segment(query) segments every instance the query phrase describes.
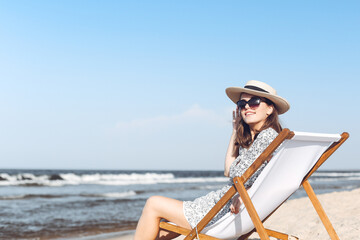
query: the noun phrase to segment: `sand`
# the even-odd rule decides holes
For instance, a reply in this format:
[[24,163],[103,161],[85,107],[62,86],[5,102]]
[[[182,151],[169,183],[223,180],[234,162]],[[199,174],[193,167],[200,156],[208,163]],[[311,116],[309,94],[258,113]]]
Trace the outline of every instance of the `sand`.
[[[327,233],[309,199],[308,197],[286,201],[264,224],[266,228],[290,234],[298,237],[301,239],[331,239]],[[334,227],[340,239],[344,240],[351,239],[359,239],[360,231],[360,189],[354,189],[356,190],[329,193],[327,194],[317,195],[326,213]],[[130,234],[115,238],[111,238],[111,240],[132,240],[134,236]],[[258,240],[260,239],[256,233],[255,233],[250,236],[250,240]],[[177,240],[183,239],[183,237],[178,237]]]

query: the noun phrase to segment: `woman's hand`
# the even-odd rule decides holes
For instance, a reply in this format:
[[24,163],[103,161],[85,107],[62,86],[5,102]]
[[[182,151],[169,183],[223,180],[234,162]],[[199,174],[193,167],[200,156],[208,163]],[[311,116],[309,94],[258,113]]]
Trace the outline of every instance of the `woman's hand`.
[[238,214],[240,209],[241,201],[241,199],[239,195],[237,193],[232,199],[232,203],[230,207],[230,209],[231,213],[236,214]]
[[225,162],[224,175],[228,177],[229,175],[230,167],[234,160],[235,160],[239,153],[238,146],[235,145],[237,136],[237,129],[240,123],[241,116],[240,115],[238,107],[237,106],[236,110],[233,110],[233,119],[232,121],[233,129],[230,140],[225,159]]
[[234,109],[233,112],[233,118],[232,123],[234,132],[235,130],[236,132],[239,125],[241,118],[240,114],[239,109],[237,106],[235,111]]

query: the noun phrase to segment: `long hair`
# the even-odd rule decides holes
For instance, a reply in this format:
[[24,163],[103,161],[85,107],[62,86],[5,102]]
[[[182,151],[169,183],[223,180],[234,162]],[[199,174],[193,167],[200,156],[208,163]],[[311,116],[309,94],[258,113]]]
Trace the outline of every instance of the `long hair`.
[[[237,136],[235,142],[236,146],[238,147],[240,146],[244,148],[249,148],[253,142],[251,134],[249,125],[245,123],[243,119],[241,119],[239,125],[237,129]],[[255,135],[254,140],[257,136],[261,131],[271,127],[272,128],[277,132],[281,132],[282,128],[279,122],[278,112],[273,102],[268,99],[265,98],[265,103],[270,106],[271,104],[273,107],[273,112],[266,119],[264,123],[261,128],[256,133],[255,131]]]

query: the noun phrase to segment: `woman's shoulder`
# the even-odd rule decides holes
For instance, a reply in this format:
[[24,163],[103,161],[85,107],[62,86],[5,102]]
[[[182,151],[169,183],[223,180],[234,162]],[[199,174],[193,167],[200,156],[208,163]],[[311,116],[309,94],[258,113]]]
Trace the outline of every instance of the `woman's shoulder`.
[[269,128],[263,130],[259,133],[257,138],[263,138],[268,139],[266,138],[274,139],[278,134],[273,128],[269,127]]

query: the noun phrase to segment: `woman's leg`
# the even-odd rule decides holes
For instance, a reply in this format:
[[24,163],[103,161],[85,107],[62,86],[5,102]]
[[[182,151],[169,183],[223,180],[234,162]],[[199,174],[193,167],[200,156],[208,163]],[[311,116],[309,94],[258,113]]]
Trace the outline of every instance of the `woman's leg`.
[[161,219],[163,218],[178,225],[179,226],[191,229],[189,224],[185,218],[183,211],[183,202],[181,201],[165,197],[157,196],[153,196],[148,199],[146,203],[136,229],[135,236],[134,240],[153,240],[157,238],[159,231],[159,224]]

